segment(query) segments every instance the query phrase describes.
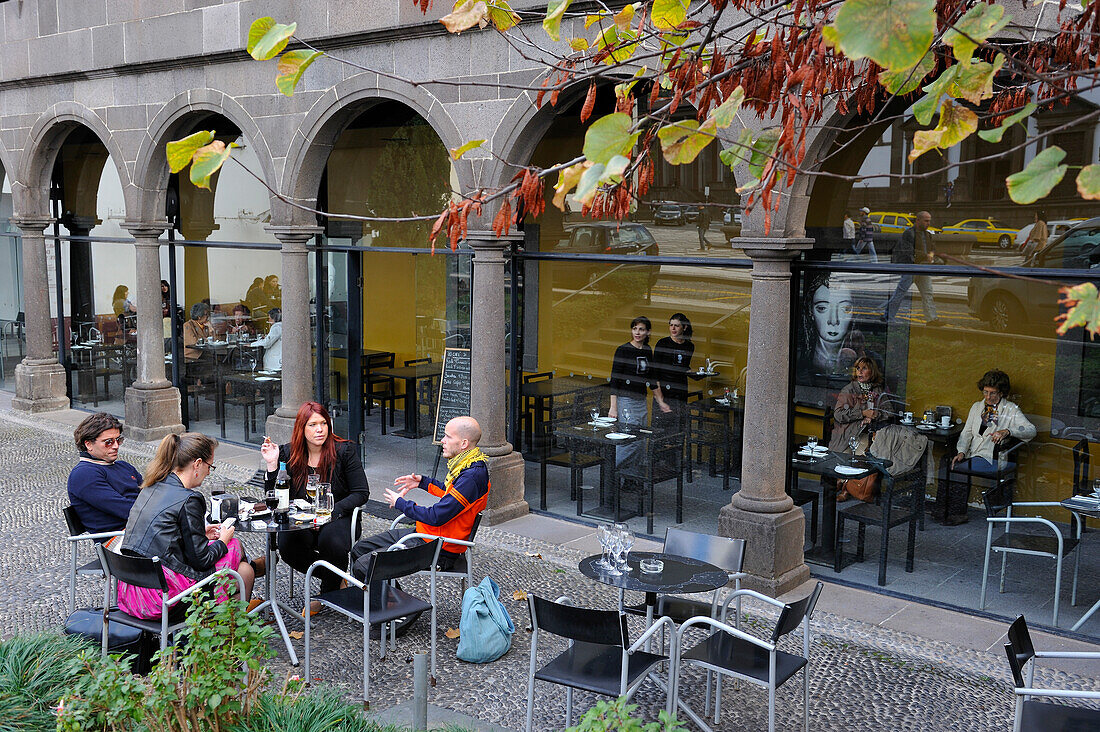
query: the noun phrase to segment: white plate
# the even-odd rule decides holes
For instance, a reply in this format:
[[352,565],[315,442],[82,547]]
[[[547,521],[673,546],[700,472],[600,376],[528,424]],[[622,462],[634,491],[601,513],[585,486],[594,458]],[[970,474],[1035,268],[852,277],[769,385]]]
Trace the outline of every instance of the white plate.
[[291,518],[296,521],[311,521],[316,518],[316,514],[311,512],[296,512],[289,514]]
[[609,439],[616,440],[620,440],[631,439],[635,437],[635,435],[628,434],[624,433],[613,433],[615,432],[604,435]]
[[819,445],[811,450],[808,446],[802,446],[799,451],[800,453],[809,455],[811,453],[818,456],[825,455],[828,451],[828,447]]
[[261,377],[256,377],[256,381],[270,381],[277,380],[277,378],[276,377],[266,376],[259,376]]
[[834,469],[837,474],[841,475],[850,476],[868,472],[866,468],[859,468],[851,466],[841,465],[837,465]]
[[937,429],[935,425],[922,423],[916,425],[916,429],[929,431]]
[[730,402],[729,400],[725,399],[716,399],[715,402],[724,406],[729,406]]

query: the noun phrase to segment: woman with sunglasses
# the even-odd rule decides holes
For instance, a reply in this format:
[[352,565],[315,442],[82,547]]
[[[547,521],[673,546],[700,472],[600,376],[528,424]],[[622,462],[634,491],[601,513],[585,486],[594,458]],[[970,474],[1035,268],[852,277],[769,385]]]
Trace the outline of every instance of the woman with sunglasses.
[[[256,574],[233,530],[216,524],[208,525],[205,520],[207,510],[205,498],[197,490],[213,470],[213,453],[218,444],[215,439],[199,433],[170,434],[162,440],[152,461],[146,469],[145,479],[126,525],[121,550],[122,554],[160,559],[170,595],[178,594],[219,569],[228,568],[238,571],[244,581],[246,598],[250,597]],[[125,612],[136,617],[150,619],[159,618],[161,613],[161,596],[159,591],[133,586],[118,582],[118,606]]]

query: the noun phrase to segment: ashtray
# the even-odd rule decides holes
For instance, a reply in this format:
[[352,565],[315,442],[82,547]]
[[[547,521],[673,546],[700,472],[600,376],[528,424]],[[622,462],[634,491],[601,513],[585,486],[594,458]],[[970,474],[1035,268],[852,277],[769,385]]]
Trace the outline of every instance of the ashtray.
[[660,573],[663,569],[664,565],[662,559],[646,558],[640,561],[639,568],[643,573]]

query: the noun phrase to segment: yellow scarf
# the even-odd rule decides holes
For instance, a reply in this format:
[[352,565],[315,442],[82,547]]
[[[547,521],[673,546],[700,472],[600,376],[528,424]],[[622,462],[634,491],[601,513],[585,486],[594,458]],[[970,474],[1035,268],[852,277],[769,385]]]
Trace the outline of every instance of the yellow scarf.
[[449,459],[447,464],[448,468],[448,472],[445,481],[445,485],[447,489],[451,488],[459,473],[473,464],[480,461],[487,463],[487,456],[476,446],[475,446]]

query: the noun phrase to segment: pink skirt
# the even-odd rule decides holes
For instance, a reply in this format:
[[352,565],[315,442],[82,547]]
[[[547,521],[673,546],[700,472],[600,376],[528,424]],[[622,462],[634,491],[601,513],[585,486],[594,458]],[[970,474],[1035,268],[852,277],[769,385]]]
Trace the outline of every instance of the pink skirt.
[[[132,586],[120,581],[118,585],[118,606],[124,612],[135,617],[146,619],[159,619],[161,614],[161,592],[157,590]],[[228,543],[228,553],[215,564],[215,569],[228,569],[237,570],[245,555],[239,540],[234,537]],[[168,595],[173,596],[195,585],[197,581],[162,566],[168,589]],[[218,592],[218,602],[223,602],[226,598],[224,593]]]

